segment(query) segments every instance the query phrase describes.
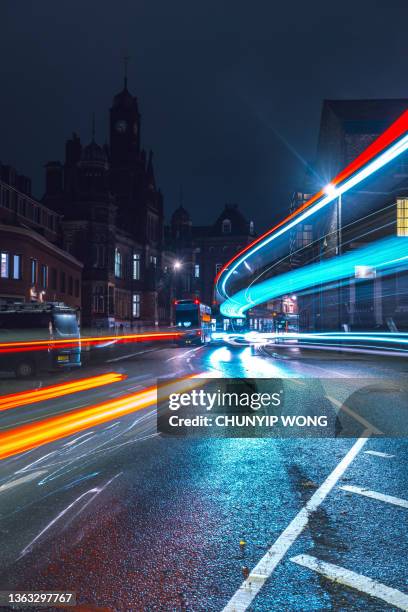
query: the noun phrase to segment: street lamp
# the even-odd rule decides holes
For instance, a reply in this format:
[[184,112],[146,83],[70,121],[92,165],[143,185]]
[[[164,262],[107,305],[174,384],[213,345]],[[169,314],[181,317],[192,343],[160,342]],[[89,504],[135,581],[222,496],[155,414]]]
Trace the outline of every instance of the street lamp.
[[175,270],[179,270],[182,266],[182,265],[181,261],[177,260],[176,260],[173,265],[173,269]]

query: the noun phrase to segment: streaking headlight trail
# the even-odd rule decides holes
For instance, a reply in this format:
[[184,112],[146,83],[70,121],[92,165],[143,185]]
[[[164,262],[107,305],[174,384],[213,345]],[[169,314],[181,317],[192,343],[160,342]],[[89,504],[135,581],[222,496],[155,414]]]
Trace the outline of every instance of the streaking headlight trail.
[[32,390],[0,396],[0,411],[3,411],[14,408],[67,395],[96,388],[102,386],[125,380],[127,375],[113,372],[75,380],[69,382],[52,385]]
[[[339,174],[323,189],[316,194],[295,211],[249,245],[228,262],[221,270],[215,280],[216,291],[221,298],[225,300],[220,307],[222,315],[230,317],[239,317],[254,304],[245,300],[244,305],[241,292],[235,295],[230,295],[228,284],[231,277],[242,264],[246,264],[249,258],[259,252],[274,240],[281,236],[312,215],[334,201],[339,197],[384,167],[403,153],[408,150],[408,111],[406,111],[393,124],[360,155]],[[264,302],[274,297],[264,293]],[[283,294],[282,287],[279,295]]]
[[[77,433],[146,408],[153,406],[173,390],[188,390],[199,384],[197,380],[205,373],[193,374],[180,379],[175,383],[167,383],[157,386],[152,386],[135,393],[127,394],[115,399],[106,401],[93,405],[72,410],[66,413],[60,414],[23,425],[18,426],[0,433],[0,459],[6,458]],[[40,397],[37,401],[42,401]]]
[[247,310],[268,300],[282,295],[284,288],[290,286],[292,291],[297,292],[312,286],[340,280],[354,275],[356,266],[368,266],[376,269],[377,275],[394,270],[408,267],[407,243],[397,237],[391,237],[350,252],[342,256],[329,259],[294,270],[263,281],[237,292],[233,297],[222,304],[222,313],[227,317],[242,317]]

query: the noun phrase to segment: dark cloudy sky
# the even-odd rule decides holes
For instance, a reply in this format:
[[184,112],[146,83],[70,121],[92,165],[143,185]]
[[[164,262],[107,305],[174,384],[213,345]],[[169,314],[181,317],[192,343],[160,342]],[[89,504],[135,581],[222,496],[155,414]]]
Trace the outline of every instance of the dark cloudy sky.
[[43,165],[47,160],[62,159],[65,140],[75,129],[85,143],[91,139],[91,111],[96,111],[97,139],[102,142],[107,138],[108,112],[112,96],[121,89],[123,70],[120,57],[126,47],[132,58],[129,68],[129,89],[138,96],[143,118],[143,146],[154,149],[158,182],[164,192],[167,217],[177,204],[180,183],[183,187],[185,204],[197,224],[211,222],[225,202],[236,202],[258,227],[267,225],[287,211],[290,193],[302,179],[305,161],[314,158],[322,98],[408,97],[408,0],[369,1],[289,0],[204,0],[0,0],[1,37],[0,42],[1,87],[0,92],[0,161],[12,164],[34,179],[34,193],[41,197],[43,190]]

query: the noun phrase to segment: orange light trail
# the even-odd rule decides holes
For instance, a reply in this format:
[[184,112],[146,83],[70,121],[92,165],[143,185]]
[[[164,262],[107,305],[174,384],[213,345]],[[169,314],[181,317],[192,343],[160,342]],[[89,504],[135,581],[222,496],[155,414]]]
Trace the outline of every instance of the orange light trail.
[[[152,386],[137,393],[124,396],[118,399],[104,402],[88,407],[74,410],[68,413],[54,416],[30,424],[19,426],[0,434],[0,460],[60,439],[84,430],[124,416],[155,404],[157,400],[157,386]],[[194,385],[199,384],[199,380],[195,379],[196,374],[181,379],[181,381],[188,381]],[[179,384],[180,380],[171,384],[165,384],[160,387],[160,391],[165,393],[167,388],[174,388],[174,384]],[[179,391],[181,387],[176,387]]]
[[113,372],[100,375],[79,379],[65,383],[61,383],[45,387],[38,389],[0,396],[0,412],[25,405],[56,398],[66,395],[87,390],[121,381],[127,378],[127,375]]
[[175,339],[183,335],[181,332],[154,332],[156,333],[133,334],[117,336],[103,336],[65,339],[53,340],[54,339],[29,341],[20,341],[0,343],[0,353],[29,351],[53,348],[58,345],[68,349],[83,344],[97,344],[103,342],[114,341],[119,344],[120,343],[154,340],[166,340]]

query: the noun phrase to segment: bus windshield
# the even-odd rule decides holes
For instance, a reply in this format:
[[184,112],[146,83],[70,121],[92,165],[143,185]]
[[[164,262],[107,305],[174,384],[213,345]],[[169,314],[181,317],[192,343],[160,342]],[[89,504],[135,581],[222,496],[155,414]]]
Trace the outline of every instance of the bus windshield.
[[195,305],[193,305],[188,308],[181,310],[180,309],[176,310],[176,325],[184,327],[195,327],[200,324],[199,319],[199,308]]

